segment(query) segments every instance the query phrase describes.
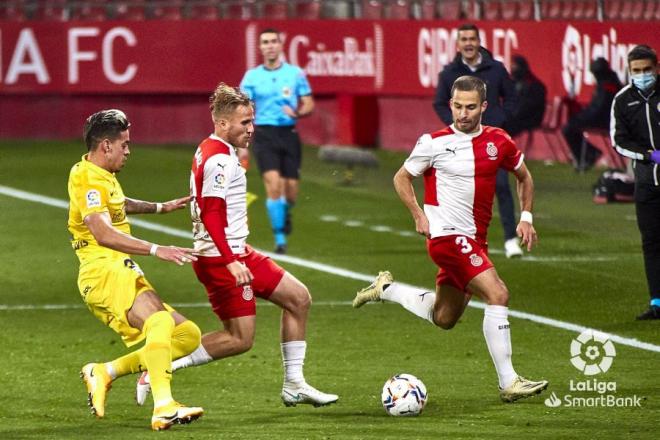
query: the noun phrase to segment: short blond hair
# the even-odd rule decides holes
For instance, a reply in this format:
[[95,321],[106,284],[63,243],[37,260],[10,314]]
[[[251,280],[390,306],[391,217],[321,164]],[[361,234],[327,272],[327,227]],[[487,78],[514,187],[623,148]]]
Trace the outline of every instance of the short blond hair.
[[220,83],[209,98],[211,112],[214,120],[221,118],[222,116],[226,116],[232,113],[240,106],[251,106],[252,102],[248,96],[237,87],[231,87],[224,83]]

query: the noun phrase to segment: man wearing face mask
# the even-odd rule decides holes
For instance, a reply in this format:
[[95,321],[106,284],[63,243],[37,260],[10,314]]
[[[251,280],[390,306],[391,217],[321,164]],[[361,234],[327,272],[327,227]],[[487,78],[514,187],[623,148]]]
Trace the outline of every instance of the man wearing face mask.
[[658,81],[658,64],[656,51],[646,45],[637,45],[628,53],[628,66],[631,82],[616,95],[612,104],[610,130],[612,144],[618,153],[633,160],[633,166],[635,177],[635,199],[637,222],[641,235],[645,269],[651,299],[649,309],[637,317],[638,320],[653,320],[660,319],[660,131],[660,85]]

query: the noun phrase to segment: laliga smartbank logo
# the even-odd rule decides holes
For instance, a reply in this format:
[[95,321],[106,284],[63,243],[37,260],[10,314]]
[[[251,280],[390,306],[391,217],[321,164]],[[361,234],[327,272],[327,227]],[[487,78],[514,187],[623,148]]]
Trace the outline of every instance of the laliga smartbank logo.
[[[560,406],[571,407],[641,407],[641,398],[635,395],[631,396],[623,396],[617,395],[617,382],[600,380],[595,377],[586,380],[569,380],[569,393],[561,397],[554,392],[545,401],[546,406],[555,408]],[[594,376],[606,373],[611,367],[616,356],[616,350],[613,343],[606,334],[589,329],[584,331],[576,338],[572,340],[570,348],[570,361],[572,365],[586,376]]]
[[590,376],[607,372],[611,366],[616,355],[616,351],[613,343],[608,339],[606,335],[590,330],[586,330],[580,334],[577,338],[572,340],[570,348],[571,356],[571,362],[574,367],[583,372],[586,376]]

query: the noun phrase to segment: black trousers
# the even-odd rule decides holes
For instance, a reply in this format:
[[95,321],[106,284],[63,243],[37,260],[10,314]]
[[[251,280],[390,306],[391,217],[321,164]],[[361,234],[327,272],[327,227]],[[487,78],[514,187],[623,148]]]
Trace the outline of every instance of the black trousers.
[[637,222],[641,235],[645,269],[651,299],[656,299],[660,300],[660,187],[641,184],[635,187],[636,195],[636,210]]
[[503,169],[498,169],[496,181],[496,196],[498,201],[498,205],[501,223],[503,228],[505,241],[517,236],[516,231],[517,224],[515,219],[514,206],[514,202],[512,192],[509,181],[509,173]]

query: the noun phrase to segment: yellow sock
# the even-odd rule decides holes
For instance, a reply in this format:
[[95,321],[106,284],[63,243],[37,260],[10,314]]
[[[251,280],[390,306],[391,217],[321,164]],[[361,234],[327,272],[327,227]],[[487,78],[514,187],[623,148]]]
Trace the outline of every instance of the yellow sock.
[[149,372],[151,385],[155,406],[161,406],[170,402],[172,398],[170,384],[172,374],[171,370],[172,350],[172,335],[175,325],[174,319],[168,311],[159,311],[150,316],[145,322],[143,330],[146,336],[146,343],[141,351],[144,364]]
[[143,347],[142,349],[136,350],[125,355],[110,362],[113,379],[119,377],[130,374],[137,373],[141,371],[146,370],[146,366],[142,364],[142,355]]
[[172,359],[174,360],[187,355],[194,351],[198,347],[201,342],[201,331],[195,323],[189,320],[187,320],[176,326],[172,334]]

